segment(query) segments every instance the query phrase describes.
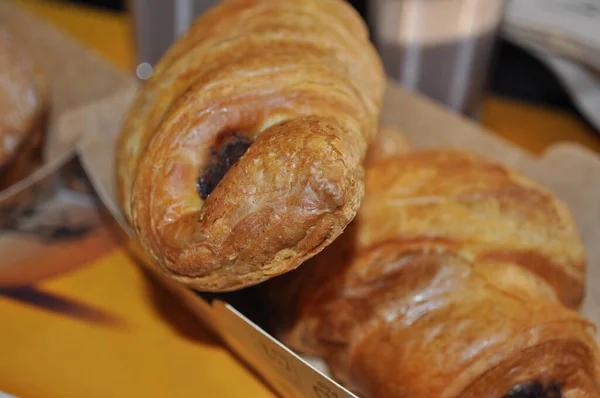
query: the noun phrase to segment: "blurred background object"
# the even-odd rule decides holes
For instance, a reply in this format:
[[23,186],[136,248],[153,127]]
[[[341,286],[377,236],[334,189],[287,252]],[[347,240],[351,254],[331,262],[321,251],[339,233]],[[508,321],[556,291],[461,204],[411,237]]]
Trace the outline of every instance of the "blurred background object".
[[600,130],[600,116],[598,112],[600,108],[600,3],[596,0],[510,0],[506,10],[502,27],[502,36],[539,60],[553,75],[557,79],[578,112],[598,131]]
[[185,32],[195,17],[220,0],[175,0],[171,1],[157,0],[129,0],[130,9],[134,22],[134,32],[136,43],[138,65],[136,72],[139,78],[144,79],[148,77],[154,65],[177,37]]
[[[571,113],[596,131],[600,131],[600,122],[594,110],[600,101],[600,95],[597,91],[600,59],[600,3],[596,0],[348,0],[368,23],[373,39],[382,55],[388,74],[410,89],[420,91],[456,111],[477,118],[479,114],[482,94],[492,94],[497,97],[542,105]],[[158,0],[52,0],[61,2],[86,4],[130,15],[134,22],[137,57],[137,74],[142,80],[151,74],[152,66],[166,49],[171,41],[180,34],[194,17],[219,0],[176,0],[169,2]]]
[[487,81],[489,66],[499,26],[504,10],[504,0],[371,0],[369,10],[369,22],[373,32],[373,38],[381,55],[388,75],[398,81],[406,88],[412,91],[418,91],[434,99],[457,112],[466,114],[474,118],[479,112],[482,95]]

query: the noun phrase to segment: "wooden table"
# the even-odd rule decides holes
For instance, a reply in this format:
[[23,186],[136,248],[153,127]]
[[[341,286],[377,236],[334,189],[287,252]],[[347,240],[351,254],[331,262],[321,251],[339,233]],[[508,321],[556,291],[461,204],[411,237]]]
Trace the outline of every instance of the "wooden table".
[[[0,389],[20,397],[274,397],[273,393],[249,370],[245,367],[196,319],[159,286],[139,270],[106,230],[101,229],[88,239],[89,257],[74,259],[82,264],[75,271],[31,288],[0,294]],[[600,140],[587,126],[568,114],[530,105],[489,97],[484,105],[483,122],[498,134],[537,154],[553,143],[565,140],[576,141],[600,153]],[[23,6],[46,19],[96,50],[109,61],[122,68],[133,71],[134,57],[130,26],[127,16],[46,1],[16,0]]]

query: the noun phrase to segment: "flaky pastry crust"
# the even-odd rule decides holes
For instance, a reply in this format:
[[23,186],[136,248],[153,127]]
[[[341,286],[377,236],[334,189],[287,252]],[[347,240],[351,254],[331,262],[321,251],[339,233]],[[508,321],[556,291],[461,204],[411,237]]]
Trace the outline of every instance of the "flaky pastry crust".
[[186,34],[173,45],[156,67],[151,78],[140,91],[126,120],[118,144],[117,175],[119,198],[124,213],[144,248],[165,273],[197,289],[205,291],[228,291],[251,285],[293,269],[325,247],[339,235],[355,215],[363,194],[363,162],[368,145],[375,134],[384,88],[384,75],[378,56],[369,41],[366,27],[352,7],[342,0],[228,0],[220,3],[200,17]]
[[452,150],[423,150],[369,164],[366,170],[366,194],[358,215],[338,240],[298,270],[268,282],[262,289],[272,310],[275,333],[293,350],[326,359],[336,378],[362,396],[382,398],[555,397],[599,397],[599,357],[591,323],[573,310],[580,305],[584,291],[584,251],[569,210],[545,189],[511,170],[470,153]]

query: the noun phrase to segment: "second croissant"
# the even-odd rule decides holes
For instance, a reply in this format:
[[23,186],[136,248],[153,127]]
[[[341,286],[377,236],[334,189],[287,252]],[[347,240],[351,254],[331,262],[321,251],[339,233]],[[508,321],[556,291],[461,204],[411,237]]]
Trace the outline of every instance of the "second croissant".
[[574,310],[580,305],[584,291],[584,251],[569,210],[545,189],[513,171],[468,152],[441,149],[408,151],[402,156],[385,156],[386,160],[370,162],[366,172],[366,194],[357,217],[338,240],[299,269],[264,284],[259,290],[265,294],[274,333],[295,351],[324,359],[337,379],[364,398],[600,398],[600,358],[592,324]]

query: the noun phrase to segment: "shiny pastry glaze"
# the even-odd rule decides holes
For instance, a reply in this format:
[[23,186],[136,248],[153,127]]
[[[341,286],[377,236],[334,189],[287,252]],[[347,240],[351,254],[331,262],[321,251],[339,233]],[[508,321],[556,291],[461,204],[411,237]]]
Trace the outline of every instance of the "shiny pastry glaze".
[[[141,89],[125,121],[117,147],[117,189],[123,212],[147,253],[167,275],[201,291],[229,291],[256,284],[295,268],[330,244],[355,216],[363,195],[363,163],[368,146],[376,132],[384,89],[385,78],[380,59],[370,42],[365,24],[350,4],[342,0],[226,0],[220,2],[200,17],[163,57]],[[226,173],[227,162],[213,164],[215,157],[210,150],[224,133],[230,131],[244,132],[252,144]]]
[[568,209],[541,186],[509,169],[471,153],[452,150],[417,150],[379,162],[372,161],[366,171],[366,194],[357,217],[330,247],[295,271],[267,283],[266,289],[270,313],[277,315],[272,329],[293,350],[325,359],[337,379],[362,397],[393,398],[500,398],[509,393],[538,393],[537,385],[526,383],[539,380],[549,398],[559,392],[566,398],[599,398],[600,357],[590,321],[568,308],[577,308],[583,299],[585,263],[584,249]]

